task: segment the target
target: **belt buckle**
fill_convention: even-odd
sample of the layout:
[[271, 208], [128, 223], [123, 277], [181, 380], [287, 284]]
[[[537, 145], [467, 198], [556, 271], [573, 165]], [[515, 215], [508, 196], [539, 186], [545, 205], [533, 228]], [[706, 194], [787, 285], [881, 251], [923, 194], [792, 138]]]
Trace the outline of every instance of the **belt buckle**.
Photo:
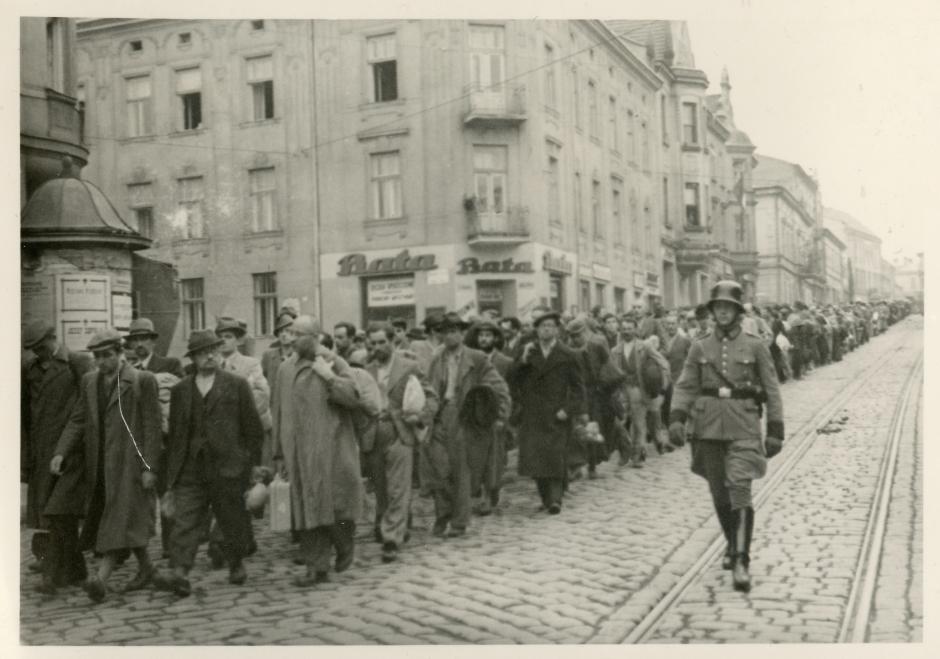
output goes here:
[[730, 399], [732, 396], [732, 392], [731, 388], [727, 387], [719, 387], [718, 392], [718, 397], [722, 399]]

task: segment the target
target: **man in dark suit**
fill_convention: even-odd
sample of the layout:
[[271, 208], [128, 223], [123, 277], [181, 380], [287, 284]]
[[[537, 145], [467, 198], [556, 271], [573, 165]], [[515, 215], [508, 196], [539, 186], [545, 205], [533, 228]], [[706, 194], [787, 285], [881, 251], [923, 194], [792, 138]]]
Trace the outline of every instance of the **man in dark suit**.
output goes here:
[[533, 325], [537, 334], [537, 340], [526, 345], [508, 374], [515, 405], [513, 419], [518, 427], [519, 461], [519, 475], [534, 478], [544, 507], [551, 514], [559, 514], [567, 475], [569, 444], [573, 441], [572, 430], [574, 420], [587, 412], [583, 373], [578, 358], [574, 352], [558, 340], [560, 317], [557, 312], [544, 309], [534, 313]]
[[263, 430], [249, 384], [244, 378], [222, 369], [219, 345], [223, 342], [210, 330], [193, 332], [189, 342], [187, 355], [195, 364], [195, 373], [187, 376], [172, 389], [169, 428], [167, 470], [167, 486], [173, 492], [174, 520], [170, 541], [173, 575], [159, 575], [155, 582], [159, 588], [172, 591], [181, 596], [189, 595], [191, 588], [187, 575], [192, 567], [210, 506], [225, 538], [220, 547], [229, 565], [229, 582], [235, 584], [245, 583], [246, 575], [242, 562], [251, 539], [250, 515], [245, 509], [243, 494], [250, 487], [253, 469], [260, 462]]
[[146, 318], [138, 318], [131, 323], [128, 333], [125, 337], [125, 345], [128, 352], [129, 361], [139, 370], [155, 373], [170, 373], [179, 378], [183, 378], [183, 371], [180, 359], [161, 356], [155, 353], [155, 342], [159, 335], [155, 330], [152, 321]]

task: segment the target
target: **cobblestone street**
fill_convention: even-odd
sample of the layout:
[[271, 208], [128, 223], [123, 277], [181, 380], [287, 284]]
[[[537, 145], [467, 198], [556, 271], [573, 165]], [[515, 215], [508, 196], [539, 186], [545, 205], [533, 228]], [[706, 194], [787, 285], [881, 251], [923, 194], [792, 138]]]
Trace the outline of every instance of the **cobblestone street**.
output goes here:
[[[32, 591], [38, 577], [27, 570], [30, 531], [21, 532], [21, 640], [28, 644], [320, 644], [621, 643], [719, 535], [705, 482], [689, 472], [687, 448], [663, 456], [651, 455], [644, 470], [617, 467], [617, 455], [599, 468], [600, 479], [573, 482], [561, 514], [552, 518], [540, 511], [533, 483], [515, 477], [514, 454], [498, 514], [474, 520], [465, 538], [442, 540], [431, 537], [431, 500], [414, 499], [415, 527], [397, 562], [386, 566], [380, 559], [380, 546], [372, 541], [369, 505], [358, 528], [355, 566], [318, 588], [300, 591], [290, 579], [304, 569], [291, 564], [294, 550], [285, 535], [267, 532], [266, 520], [255, 522], [259, 551], [247, 561], [248, 582], [242, 586], [228, 585], [226, 570], [211, 572], [203, 551], [191, 576], [194, 595], [181, 601], [163, 592], [110, 593], [104, 604], [92, 605], [79, 587], [63, 589], [53, 598]], [[788, 437], [796, 437], [826, 403], [890, 353], [885, 366], [833, 418], [847, 417], [837, 431], [821, 433], [775, 492], [758, 508], [751, 570], [755, 585], [749, 595], [732, 591], [730, 575], [714, 563], [650, 636], [654, 642], [832, 642], [838, 636], [878, 473], [901, 391], [923, 350], [922, 318], [914, 317], [901, 322], [843, 359], [782, 387]], [[916, 398], [905, 417], [870, 628], [871, 641], [920, 641], [922, 634], [922, 435], [920, 423], [922, 389], [915, 383]], [[133, 558], [111, 578], [116, 587], [134, 575]], [[771, 471], [795, 448], [788, 440]], [[159, 538], [153, 539], [151, 554], [159, 558]]]

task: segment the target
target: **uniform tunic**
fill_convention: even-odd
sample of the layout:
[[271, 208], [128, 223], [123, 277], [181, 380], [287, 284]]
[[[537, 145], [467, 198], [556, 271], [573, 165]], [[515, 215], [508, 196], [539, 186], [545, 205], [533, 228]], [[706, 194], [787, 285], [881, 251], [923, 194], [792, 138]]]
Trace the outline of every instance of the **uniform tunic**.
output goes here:
[[[762, 477], [766, 471], [766, 461], [761, 432], [761, 414], [758, 403], [751, 397], [746, 397], [745, 391], [762, 390], [766, 397], [764, 408], [768, 423], [783, 428], [783, 410], [776, 373], [767, 345], [759, 337], [736, 326], [726, 333], [718, 327], [693, 343], [674, 391], [672, 403], [673, 419], [690, 417], [693, 425], [692, 444], [692, 471], [706, 478], [716, 499], [728, 497], [733, 508], [745, 508], [751, 506], [750, 489], [751, 480]], [[727, 390], [731, 397], [721, 397], [721, 390]]]

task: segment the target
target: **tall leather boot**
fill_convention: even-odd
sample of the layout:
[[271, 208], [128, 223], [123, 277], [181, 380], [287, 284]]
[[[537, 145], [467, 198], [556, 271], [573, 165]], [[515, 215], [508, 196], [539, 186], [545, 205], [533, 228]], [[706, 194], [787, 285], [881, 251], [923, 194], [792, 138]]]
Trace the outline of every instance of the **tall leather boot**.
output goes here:
[[748, 571], [749, 563], [749, 554], [753, 525], [754, 512], [752, 508], [746, 508], [736, 511], [735, 523], [735, 558], [732, 570], [733, 584], [736, 591], [749, 592], [751, 585], [751, 579]]
[[729, 505], [722, 505], [716, 504], [715, 506], [718, 519], [722, 529], [726, 542], [726, 549], [722, 561], [722, 570], [731, 570], [734, 562], [735, 548], [734, 537], [735, 533], [734, 512]]

